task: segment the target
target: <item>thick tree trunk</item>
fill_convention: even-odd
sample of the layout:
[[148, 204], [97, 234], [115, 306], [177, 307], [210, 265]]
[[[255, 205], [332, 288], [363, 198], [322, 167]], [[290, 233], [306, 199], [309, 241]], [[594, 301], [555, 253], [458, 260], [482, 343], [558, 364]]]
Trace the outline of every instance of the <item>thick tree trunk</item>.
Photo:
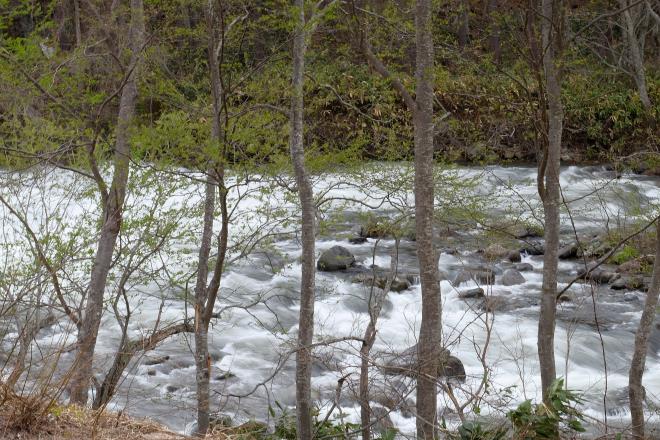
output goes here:
[[302, 213], [301, 235], [302, 245], [299, 325], [296, 358], [296, 393], [297, 415], [297, 435], [299, 440], [309, 440], [313, 438], [311, 388], [311, 345], [313, 340], [314, 322], [315, 274], [315, 207], [311, 182], [305, 166], [304, 147], [304, 112], [303, 90], [304, 82], [304, 61], [306, 46], [304, 0], [296, 0], [295, 5], [298, 14], [293, 45], [293, 60], [292, 83], [290, 150]]
[[625, 38], [628, 49], [628, 55], [630, 66], [632, 67], [634, 80], [637, 87], [640, 99], [646, 111], [648, 111], [653, 107], [648, 92], [646, 82], [643, 55], [635, 29], [635, 24], [630, 9], [630, 5], [628, 0], [619, 0], [619, 4], [623, 10], [622, 14], [623, 22], [623, 26], [625, 30]]
[[114, 174], [103, 211], [102, 226], [98, 246], [93, 265], [87, 296], [87, 304], [78, 337], [78, 353], [70, 383], [70, 402], [83, 405], [87, 402], [88, 388], [92, 375], [92, 362], [103, 309], [103, 302], [107, 278], [112, 262], [112, 257], [122, 221], [122, 213], [128, 180], [130, 159], [129, 128], [134, 116], [137, 97], [137, 88], [136, 77], [138, 69], [138, 63], [144, 40], [144, 14], [142, 0], [131, 0], [131, 16], [130, 33], [132, 54], [130, 64], [131, 71], [121, 93], [116, 133], [116, 139], [114, 155]]
[[651, 333], [656, 312], [660, 293], [660, 219], [656, 219], [656, 244], [655, 259], [651, 284], [647, 293], [645, 305], [635, 339], [634, 348], [629, 375], [629, 392], [633, 437], [637, 439], [645, 439], [645, 423], [643, 407], [644, 395], [644, 389], [642, 385], [642, 380], [645, 368], [645, 364], [648, 348], [648, 340]]
[[538, 348], [543, 396], [545, 401], [550, 386], [556, 378], [556, 371], [554, 351], [554, 339], [556, 316], [556, 302], [560, 217], [560, 163], [563, 116], [559, 72], [556, 62], [556, 45], [557, 37], [554, 26], [559, 14], [558, 0], [543, 0], [541, 14], [541, 38], [542, 42], [544, 79], [548, 105], [547, 112], [547, 136], [544, 187], [538, 188], [543, 201], [545, 224], [545, 247], [541, 306], [538, 330]]
[[437, 398], [437, 387], [436, 383], [441, 341], [441, 296], [439, 280], [438, 255], [434, 247], [433, 236], [434, 201], [434, 133], [433, 110], [434, 53], [431, 29], [431, 0], [418, 0], [416, 6], [416, 110], [414, 114], [415, 171], [414, 186], [417, 251], [419, 265], [422, 295], [422, 315], [418, 348], [418, 355], [420, 370], [417, 381], [417, 435], [419, 439], [430, 440], [435, 437]]

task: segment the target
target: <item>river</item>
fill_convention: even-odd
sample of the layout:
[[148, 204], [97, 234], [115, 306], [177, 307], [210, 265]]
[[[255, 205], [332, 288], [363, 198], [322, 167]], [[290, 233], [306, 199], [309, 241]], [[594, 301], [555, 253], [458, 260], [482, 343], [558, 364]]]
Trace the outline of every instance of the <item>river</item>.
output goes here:
[[[272, 185], [267, 192], [250, 182], [234, 192], [234, 201], [241, 199], [232, 228], [245, 241], [235, 240], [235, 256], [248, 247], [253, 252], [227, 266], [216, 311], [221, 312], [211, 331], [213, 408], [239, 422], [250, 419], [268, 420], [270, 406], [278, 412], [295, 404], [293, 356], [286, 360], [296, 336], [300, 248], [295, 233], [295, 218], [281, 219], [295, 214], [291, 195]], [[523, 284], [504, 286], [498, 275], [485, 294], [505, 299], [505, 305], [487, 316], [492, 328], [488, 333], [478, 301], [459, 299], [459, 292], [477, 285], [471, 280], [455, 288], [449, 280], [442, 280], [443, 344], [463, 362], [468, 380], [458, 388], [475, 391], [485, 372], [479, 357], [489, 339], [486, 360], [489, 387], [478, 405], [481, 414], [499, 416], [524, 399], [540, 399], [540, 384], [536, 346], [538, 306], [542, 276], [542, 256], [522, 254], [522, 262], [531, 264]], [[607, 287], [576, 283], [567, 291], [572, 300], [559, 305], [556, 344], [557, 371], [583, 398], [582, 411], [592, 418], [624, 425], [628, 419], [625, 387], [635, 331], [645, 296], [639, 290], [615, 291]], [[486, 214], [479, 222], [466, 215], [446, 229], [438, 228], [439, 266], [450, 281], [463, 267], [486, 263], [497, 272], [511, 266], [503, 261], [488, 262], [476, 251], [497, 240], [480, 225], [508, 223], [540, 217], [534, 167], [460, 167], [447, 171], [447, 182], [471, 182], [459, 191], [442, 186], [437, 208], [448, 213], [464, 202], [473, 211]], [[132, 188], [126, 213], [150, 211], [174, 216], [179, 227], [188, 228], [161, 251], [156, 279], [132, 283], [133, 316], [129, 327], [131, 336], [146, 334], [160, 314], [161, 322], [175, 321], [192, 312], [185, 306], [183, 282], [194, 264], [199, 219], [192, 216], [201, 199], [201, 184], [174, 173], [156, 185], [143, 181]], [[400, 164], [373, 165], [358, 173], [328, 175], [315, 179], [315, 193], [329, 199], [323, 206], [324, 225], [316, 242], [317, 254], [338, 244], [354, 254], [359, 265], [388, 268], [394, 240], [387, 238], [354, 245], [347, 241], [369, 212], [374, 216], [394, 218], [410, 207], [409, 168]], [[353, 394], [359, 370], [359, 342], [350, 339], [362, 337], [368, 319], [366, 301], [369, 289], [341, 271], [317, 273], [316, 340], [349, 339], [318, 350], [313, 373], [313, 392], [323, 414], [334, 401], [338, 378], [347, 377], [335, 415], [357, 423], [360, 411]], [[132, 363], [110, 408], [159, 420], [177, 431], [189, 431], [194, 421], [195, 395], [191, 336], [178, 335]], [[660, 201], [660, 179], [633, 175], [617, 175], [600, 167], [564, 167], [561, 174], [562, 194], [571, 210], [562, 212], [563, 241], [572, 240], [574, 226], [579, 236], [590, 236], [619, 225], [630, 225], [640, 221], [643, 210]], [[21, 177], [2, 175], [11, 183], [3, 194], [23, 207], [35, 229], [65, 236], [74, 235], [77, 225], [92, 225], [97, 214], [92, 191], [78, 197], [78, 187], [90, 188], [70, 172], [54, 171]], [[372, 352], [377, 363], [383, 353], [400, 352], [414, 344], [421, 317], [420, 285], [414, 283], [408, 290], [389, 294], [378, 323], [378, 336]], [[415, 421], [409, 409], [414, 398], [410, 379], [385, 375], [373, 368], [374, 407], [380, 406], [393, 395], [405, 396], [389, 415], [393, 423], [405, 435], [414, 431]], [[119, 329], [111, 312], [107, 312], [100, 331], [95, 367], [99, 375], [107, 369], [119, 340]], [[644, 382], [649, 400], [660, 402], [660, 330], [654, 329]], [[16, 250], [28, 245], [20, 239], [20, 225], [2, 210], [4, 239], [3, 260], [16, 256], [8, 271], [23, 261]], [[71, 325], [64, 319], [39, 333], [37, 344], [45, 350], [75, 341]], [[399, 250], [399, 273], [416, 274], [415, 242], [403, 238]], [[576, 275], [582, 259], [560, 261], [560, 289]], [[450, 425], [456, 423], [451, 401], [442, 392], [438, 396], [439, 407]], [[68, 280], [84, 280], [89, 260], [70, 270]], [[252, 248], [247, 245], [265, 230], [277, 236]], [[75, 354], [66, 352], [59, 360], [59, 371], [64, 371]], [[2, 342], [9, 348], [17, 333], [8, 331]], [[45, 221], [48, 213], [60, 213], [57, 225]], [[164, 267], [179, 274], [163, 276]], [[93, 238], [79, 247], [92, 248]]]

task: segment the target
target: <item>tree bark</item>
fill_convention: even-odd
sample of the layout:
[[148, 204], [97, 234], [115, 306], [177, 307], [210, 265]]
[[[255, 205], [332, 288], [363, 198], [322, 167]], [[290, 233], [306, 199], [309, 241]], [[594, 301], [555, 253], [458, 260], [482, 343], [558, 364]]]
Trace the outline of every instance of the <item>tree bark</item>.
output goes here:
[[304, 146], [304, 104], [303, 95], [306, 43], [304, 0], [296, 0], [295, 4], [297, 17], [293, 48], [290, 151], [301, 208], [301, 233], [302, 247], [299, 325], [296, 358], [296, 394], [297, 416], [297, 437], [301, 440], [309, 440], [313, 438], [311, 389], [311, 345], [313, 340], [314, 322], [315, 274], [315, 208], [312, 185], [305, 165]]
[[656, 219], [656, 242], [655, 259], [651, 284], [647, 292], [645, 304], [640, 322], [635, 338], [634, 348], [629, 375], [629, 392], [633, 439], [645, 439], [645, 423], [643, 407], [644, 396], [645, 394], [642, 384], [642, 380], [645, 368], [645, 364], [648, 348], [648, 340], [651, 333], [656, 312], [660, 293], [660, 219]]
[[[195, 291], [195, 351], [197, 407], [197, 421], [196, 436], [204, 437], [209, 429], [210, 407], [210, 388], [211, 360], [208, 347], [208, 331], [221, 281], [227, 252], [229, 225], [226, 188], [224, 184], [223, 145], [223, 128], [221, 117], [223, 106], [223, 92], [218, 55], [224, 35], [217, 34], [224, 31], [218, 23], [217, 12], [210, 0], [205, 11], [208, 36], [208, 56], [213, 114], [211, 124], [211, 141], [217, 149], [218, 162], [212, 158], [208, 159], [213, 165], [207, 171], [202, 239], [199, 253]], [[218, 192], [221, 215], [221, 227], [218, 238], [218, 250], [211, 281], [208, 281], [210, 248], [212, 244], [214, 212], [216, 203], [216, 189]]]
[[625, 30], [625, 39], [628, 50], [629, 63], [633, 70], [633, 77], [643, 106], [646, 111], [651, 110], [652, 104], [648, 92], [646, 82], [643, 55], [635, 29], [635, 24], [631, 14], [629, 0], [619, 0], [619, 4], [623, 10], [622, 14], [623, 20], [623, 26]]
[[543, 274], [541, 307], [538, 328], [538, 348], [543, 397], [546, 401], [549, 388], [556, 378], [556, 370], [554, 350], [554, 338], [556, 319], [556, 301], [560, 220], [560, 163], [563, 115], [560, 80], [556, 57], [558, 36], [556, 30], [559, 14], [559, 0], [542, 0], [540, 24], [543, 53], [542, 58], [547, 106], [546, 112], [547, 126], [546, 159], [544, 168], [538, 172], [544, 172], [544, 185], [538, 189], [543, 202], [545, 225], [545, 248]]
[[122, 221], [122, 213], [129, 173], [130, 157], [129, 128], [134, 116], [137, 97], [137, 83], [136, 79], [140, 55], [144, 42], [144, 13], [142, 0], [131, 0], [130, 43], [132, 53], [129, 68], [129, 74], [121, 93], [116, 132], [116, 139], [114, 155], [114, 172], [111, 186], [104, 201], [101, 233], [92, 269], [84, 315], [78, 337], [78, 353], [74, 366], [70, 383], [70, 403], [84, 405], [87, 401], [89, 383], [93, 374], [92, 365], [98, 331], [102, 315], [104, 295], [108, 275], [112, 262], [112, 257]]
[[434, 92], [433, 88], [434, 74], [434, 49], [431, 30], [431, 0], [417, 0], [415, 20], [416, 30], [416, 110], [414, 114], [414, 160], [415, 166], [414, 189], [417, 248], [422, 295], [422, 315], [418, 347], [419, 351], [418, 355], [420, 370], [417, 381], [417, 438], [427, 440], [434, 440], [437, 414], [437, 387], [436, 383], [441, 341], [441, 296], [439, 280], [438, 255], [433, 242], [434, 194], [434, 133], [433, 110]]
[[392, 86], [401, 96], [413, 116], [415, 150], [414, 155], [415, 172], [414, 186], [417, 251], [422, 294], [422, 316], [418, 347], [418, 355], [420, 370], [417, 375], [417, 438], [429, 440], [434, 438], [437, 413], [437, 388], [436, 383], [441, 341], [442, 315], [441, 295], [439, 279], [438, 255], [433, 243], [434, 185], [434, 130], [433, 113], [434, 51], [431, 28], [431, 0], [417, 0], [415, 13], [416, 41], [416, 97], [413, 98], [401, 81], [393, 77], [379, 58], [373, 53], [367, 37], [362, 30], [362, 49], [370, 65], [384, 78], [390, 81]]

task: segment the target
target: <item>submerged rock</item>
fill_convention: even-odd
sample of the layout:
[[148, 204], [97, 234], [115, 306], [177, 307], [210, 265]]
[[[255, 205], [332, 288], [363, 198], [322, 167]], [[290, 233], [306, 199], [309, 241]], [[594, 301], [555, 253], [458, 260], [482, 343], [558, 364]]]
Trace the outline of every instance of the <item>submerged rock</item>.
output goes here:
[[517, 271], [521, 272], [528, 271], [533, 271], [534, 269], [533, 265], [529, 263], [517, 263], [519, 264], [515, 264], [514, 267]]
[[[353, 283], [362, 283], [368, 286], [373, 286], [383, 289], [387, 286], [388, 277], [384, 275], [378, 275], [374, 276], [373, 274], [364, 273], [357, 276], [352, 279]], [[390, 287], [390, 291], [395, 292], [400, 292], [409, 289], [413, 283], [411, 281], [408, 277], [405, 278], [397, 277], [392, 280]]]
[[462, 299], [466, 299], [483, 298], [485, 294], [484, 289], [479, 287], [471, 289], [470, 289], [458, 292], [458, 297]]
[[323, 252], [317, 262], [317, 269], [320, 271], [338, 271], [347, 269], [355, 264], [355, 258], [352, 253], [342, 246], [334, 246]]
[[358, 236], [360, 237], [352, 237], [348, 239], [349, 243], [354, 244], [362, 244], [368, 241], [369, 240], [365, 237], [364, 237]]
[[144, 361], [144, 365], [149, 366], [158, 365], [163, 363], [169, 360], [171, 356], [167, 355], [163, 355], [165, 356], [161, 356], [153, 358], [149, 358]]
[[495, 278], [495, 274], [494, 270], [490, 268], [480, 267], [476, 267], [474, 268], [466, 268], [457, 273], [452, 282], [452, 285], [456, 287], [465, 282], [472, 280], [479, 284], [484, 284], [489, 285], [494, 283]]

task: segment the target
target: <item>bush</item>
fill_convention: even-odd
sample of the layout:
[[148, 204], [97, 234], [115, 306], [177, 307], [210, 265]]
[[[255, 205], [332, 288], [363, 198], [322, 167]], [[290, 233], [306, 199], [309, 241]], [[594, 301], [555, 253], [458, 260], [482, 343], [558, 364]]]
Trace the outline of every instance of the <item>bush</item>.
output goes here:
[[557, 427], [561, 426], [575, 432], [585, 432], [581, 422], [584, 416], [574, 407], [583, 401], [572, 391], [564, 389], [564, 379], [558, 379], [553, 382], [548, 391], [548, 401], [538, 404], [533, 404], [529, 399], [507, 414], [507, 418], [513, 423], [516, 439], [527, 440], [557, 438]]

